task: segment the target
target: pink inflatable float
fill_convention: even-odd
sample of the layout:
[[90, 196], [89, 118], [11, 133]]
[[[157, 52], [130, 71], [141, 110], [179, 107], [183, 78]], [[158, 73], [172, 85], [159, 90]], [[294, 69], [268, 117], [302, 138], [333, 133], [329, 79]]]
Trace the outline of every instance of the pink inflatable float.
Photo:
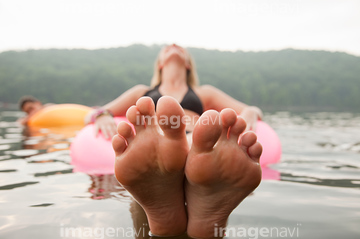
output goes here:
[[256, 132], [258, 141], [262, 144], [263, 148], [263, 152], [260, 158], [260, 162], [261, 166], [264, 166], [269, 164], [273, 164], [279, 162], [281, 157], [281, 143], [279, 138], [275, 131], [267, 124], [266, 123], [262, 121], [257, 121]]
[[[83, 172], [89, 174], [114, 174], [114, 168], [115, 154], [112, 148], [111, 140], [106, 140], [100, 132], [99, 137], [95, 137], [94, 132], [94, 126], [91, 124], [83, 128], [77, 135], [71, 145], [70, 149], [72, 160], [72, 165], [74, 165], [74, 172]], [[262, 121], [258, 121], [256, 132], [258, 137], [258, 141], [263, 145], [263, 153], [260, 159], [261, 166], [263, 166], [279, 162], [281, 155], [281, 143], [276, 133], [269, 125]], [[118, 123], [121, 121], [127, 121], [126, 117], [115, 117], [115, 121]]]
[[[71, 144], [70, 149], [70, 154], [72, 159], [71, 164], [74, 165], [74, 172], [83, 172], [89, 174], [113, 174], [114, 170], [115, 154], [112, 147], [111, 139], [107, 139], [103, 136], [101, 132], [95, 138], [95, 130], [93, 124], [89, 124], [80, 131], [76, 136]], [[122, 121], [129, 122], [125, 117], [115, 117], [116, 124]]]

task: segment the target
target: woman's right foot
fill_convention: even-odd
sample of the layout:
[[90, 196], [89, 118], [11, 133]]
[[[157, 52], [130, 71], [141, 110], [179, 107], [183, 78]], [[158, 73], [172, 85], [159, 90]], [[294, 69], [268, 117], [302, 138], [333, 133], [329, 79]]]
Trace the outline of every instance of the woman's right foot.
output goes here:
[[193, 142], [187, 160], [185, 168], [185, 174], [187, 180], [185, 190], [188, 213], [188, 223], [187, 232], [190, 237], [199, 238], [207, 238], [222, 237], [226, 227], [227, 220], [232, 210], [258, 186], [261, 180], [261, 168], [259, 164], [259, 158], [262, 152], [262, 148], [253, 132], [248, 132], [240, 136], [246, 127], [246, 123], [241, 117], [237, 117], [236, 112], [230, 109], [225, 109], [220, 114], [215, 111], [207, 111], [201, 116], [194, 129], [193, 134]]
[[188, 152], [188, 143], [186, 138], [185, 127], [181, 119], [184, 117], [184, 111], [176, 100], [170, 97], [163, 96], [158, 102], [156, 115], [154, 104], [151, 98], [147, 97], [142, 97], [137, 101], [136, 106], [132, 106], [127, 112], [127, 118], [134, 125], [136, 132], [136, 136], [129, 124], [122, 122], [118, 125], [118, 135], [113, 137], [113, 147], [116, 153], [115, 170], [115, 174], [117, 179], [122, 185], [144, 209], [147, 215], [150, 228], [152, 234], [162, 236], [172, 236], [181, 234], [186, 231], [187, 221], [184, 194], [184, 170], [186, 159]]

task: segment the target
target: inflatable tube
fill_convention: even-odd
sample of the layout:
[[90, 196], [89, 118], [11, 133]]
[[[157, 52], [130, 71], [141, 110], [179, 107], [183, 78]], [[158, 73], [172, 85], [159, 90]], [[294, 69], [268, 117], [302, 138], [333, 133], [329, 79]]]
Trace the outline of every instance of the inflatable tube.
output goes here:
[[267, 124], [266, 123], [262, 121], [258, 121], [257, 124], [255, 132], [256, 132], [258, 141], [262, 144], [263, 150], [262, 154], [260, 158], [260, 165], [263, 166], [276, 163], [280, 161], [282, 149], [281, 151], [281, 143], [279, 138], [275, 131]]
[[[114, 170], [115, 154], [112, 147], [111, 141], [104, 138], [101, 133], [96, 138], [94, 134], [94, 125], [90, 124], [83, 128], [74, 139], [71, 145], [70, 150], [72, 160], [72, 164], [74, 167], [74, 172], [83, 172], [89, 174], [113, 174]], [[263, 153], [260, 159], [261, 166], [276, 163], [280, 160], [281, 154], [281, 146], [280, 141], [276, 133], [269, 125], [262, 121], [258, 121], [256, 132], [258, 136], [258, 141], [263, 145]], [[115, 117], [115, 121], [118, 123], [121, 121], [127, 121], [126, 117]]]
[[58, 104], [56, 105], [48, 106], [34, 114], [28, 121], [28, 126], [33, 127], [52, 127], [73, 126], [84, 126], [84, 118], [92, 108], [86, 106], [75, 104]]
[[[114, 174], [114, 170], [115, 154], [113, 150], [111, 140], [104, 137], [100, 131], [99, 135], [96, 138], [95, 133], [94, 124], [89, 124], [80, 131], [76, 136], [70, 146], [71, 163], [74, 167], [73, 172], [83, 172], [89, 174]], [[117, 124], [122, 121], [129, 121], [124, 117], [114, 117], [115, 121]]]

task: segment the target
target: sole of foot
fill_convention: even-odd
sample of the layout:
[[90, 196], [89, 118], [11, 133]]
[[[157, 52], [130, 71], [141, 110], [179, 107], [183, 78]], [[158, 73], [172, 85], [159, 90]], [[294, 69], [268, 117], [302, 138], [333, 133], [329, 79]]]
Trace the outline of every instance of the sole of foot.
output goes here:
[[156, 235], [163, 236], [170, 236], [182, 234], [186, 231], [187, 221], [184, 193], [184, 170], [186, 159], [189, 149], [185, 131], [185, 125], [181, 122], [184, 112], [178, 102], [173, 98], [164, 96], [158, 101], [156, 114], [154, 104], [151, 98], [147, 97], [143, 97], [138, 100], [135, 106], [130, 107], [127, 112], [127, 118], [134, 126], [136, 133], [134, 133], [130, 125], [122, 121], [118, 126], [118, 134], [113, 137], [113, 147], [116, 155], [115, 166], [115, 175], [120, 184], [124, 187], [143, 208], [147, 216], [151, 232]]
[[187, 180], [185, 190], [188, 213], [188, 223], [187, 232], [190, 237], [197, 238], [209, 238], [224, 237], [223, 232], [226, 227], [227, 221], [230, 214], [241, 202], [245, 198], [258, 186], [261, 180], [261, 168], [259, 164], [259, 159], [262, 152], [262, 146], [257, 141], [255, 133], [251, 132], [242, 132], [246, 129], [246, 124], [244, 120], [236, 115], [235, 111], [229, 109], [225, 109], [220, 113], [213, 111], [207, 111], [200, 118], [195, 126], [193, 133], [193, 142], [186, 162], [185, 173]]

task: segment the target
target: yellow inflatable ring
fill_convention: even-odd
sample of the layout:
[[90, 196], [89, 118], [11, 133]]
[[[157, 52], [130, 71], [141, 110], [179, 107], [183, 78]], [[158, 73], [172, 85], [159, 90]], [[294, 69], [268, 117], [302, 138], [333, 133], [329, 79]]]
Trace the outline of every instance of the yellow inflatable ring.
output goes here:
[[73, 104], [58, 104], [56, 105], [48, 106], [34, 114], [28, 121], [28, 126], [33, 127], [52, 127], [73, 126], [84, 126], [84, 118], [92, 108], [83, 105]]

